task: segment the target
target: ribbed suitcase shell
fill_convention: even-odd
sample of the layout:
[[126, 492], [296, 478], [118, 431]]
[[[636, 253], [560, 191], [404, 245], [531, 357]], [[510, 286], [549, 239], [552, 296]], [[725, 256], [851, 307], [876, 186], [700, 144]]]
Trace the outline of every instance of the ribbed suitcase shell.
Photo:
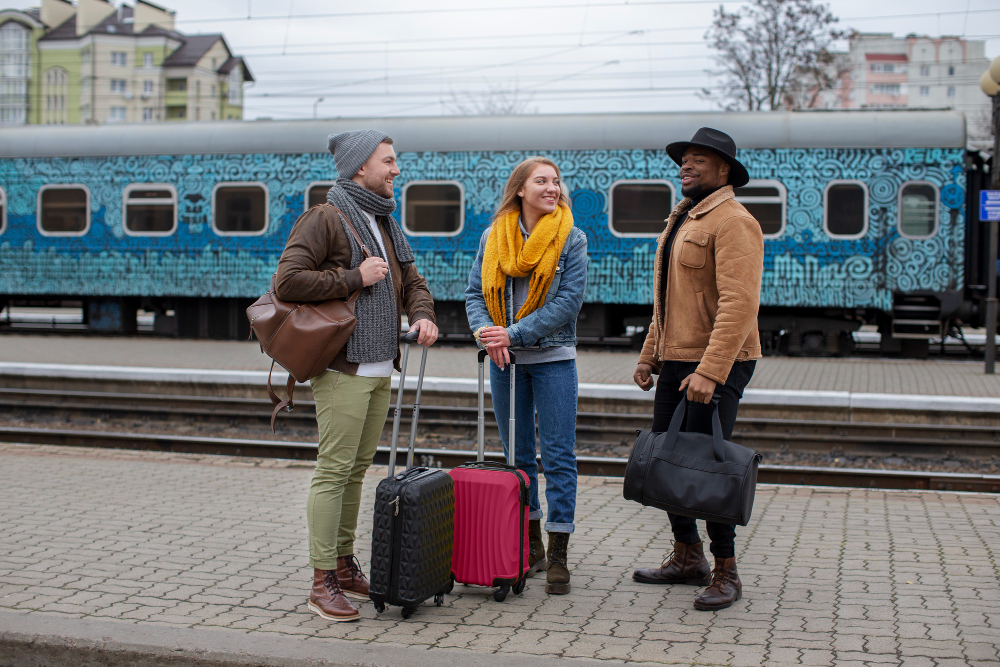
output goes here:
[[451, 571], [458, 583], [489, 586], [511, 585], [528, 571], [528, 532], [527, 477], [523, 471], [479, 469], [468, 463], [469, 467], [457, 467], [450, 472], [455, 484], [455, 535]]
[[446, 471], [418, 467], [408, 469], [379, 483], [376, 491], [370, 576], [370, 598], [377, 604], [393, 604], [411, 610], [432, 596], [445, 594], [452, 588], [451, 570], [454, 517], [454, 483]]

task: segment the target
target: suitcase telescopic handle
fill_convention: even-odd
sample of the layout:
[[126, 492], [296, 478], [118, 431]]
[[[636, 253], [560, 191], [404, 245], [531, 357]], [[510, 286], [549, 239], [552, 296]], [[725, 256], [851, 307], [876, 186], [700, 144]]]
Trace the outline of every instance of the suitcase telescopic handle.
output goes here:
[[[478, 352], [479, 370], [478, 403], [478, 434], [477, 461], [482, 462], [485, 457], [485, 409], [484, 405], [485, 387], [485, 360], [488, 355], [485, 349]], [[511, 467], [515, 465], [514, 451], [515, 447], [515, 376], [516, 356], [514, 352], [508, 349], [510, 361], [509, 429], [508, 444], [508, 463]]]
[[[394, 473], [397, 455], [398, 439], [402, 408], [402, 402], [405, 383], [409, 350], [411, 345], [418, 338], [418, 332], [412, 330], [400, 338], [404, 344], [402, 355], [400, 377], [396, 405], [394, 411], [393, 428], [391, 442], [388, 476], [392, 477]], [[419, 417], [419, 405], [426, 364], [427, 348], [423, 346], [412, 417], [407, 460], [407, 468], [412, 467], [413, 463], [417, 425]]]

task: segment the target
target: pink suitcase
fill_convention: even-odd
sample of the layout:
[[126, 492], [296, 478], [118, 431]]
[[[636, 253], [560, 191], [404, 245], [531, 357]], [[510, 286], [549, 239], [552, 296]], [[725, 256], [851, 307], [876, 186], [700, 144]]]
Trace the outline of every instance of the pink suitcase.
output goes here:
[[457, 583], [495, 587], [494, 600], [503, 601], [511, 590], [517, 595], [523, 591], [529, 566], [528, 553], [529, 482], [525, 473], [514, 466], [513, 444], [515, 431], [514, 404], [514, 386], [515, 354], [510, 352], [510, 394], [509, 449], [508, 464], [484, 461], [485, 424], [484, 407], [485, 373], [484, 361], [487, 355], [485, 351], [479, 351], [479, 403], [477, 460], [455, 468], [451, 472], [455, 487], [455, 514], [452, 575]]

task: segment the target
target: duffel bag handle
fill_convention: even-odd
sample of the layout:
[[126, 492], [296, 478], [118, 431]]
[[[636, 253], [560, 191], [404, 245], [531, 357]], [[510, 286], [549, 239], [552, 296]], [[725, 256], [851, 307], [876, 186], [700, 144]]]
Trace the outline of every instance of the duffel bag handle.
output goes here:
[[[717, 462], [722, 463], [726, 462], [721, 423], [718, 406], [720, 397], [717, 393], [712, 400], [712, 432], [714, 456]], [[688, 401], [684, 393], [671, 419], [667, 432], [666, 442], [671, 452], [674, 450], [681, 425], [687, 413]]]

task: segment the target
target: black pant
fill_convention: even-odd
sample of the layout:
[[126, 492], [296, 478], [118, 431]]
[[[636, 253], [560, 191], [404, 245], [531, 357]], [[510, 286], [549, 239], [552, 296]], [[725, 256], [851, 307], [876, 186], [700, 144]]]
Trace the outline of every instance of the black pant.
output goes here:
[[[697, 368], [698, 362], [665, 361], [657, 380], [651, 431], [664, 432], [668, 430], [670, 420], [683, 395], [679, 390], [680, 382]], [[716, 393], [720, 394], [719, 414], [724, 439], [730, 439], [735, 425], [739, 401], [755, 369], [756, 361], [743, 361], [734, 363], [725, 385], [717, 386]], [[735, 525], [706, 521], [707, 532], [711, 541], [711, 553], [717, 558], [735, 557]], [[690, 402], [685, 421], [681, 430], [711, 434], [712, 430], [711, 422], [712, 406], [704, 404]], [[687, 544], [701, 542], [695, 519], [669, 513], [668, 515], [675, 541]]]

